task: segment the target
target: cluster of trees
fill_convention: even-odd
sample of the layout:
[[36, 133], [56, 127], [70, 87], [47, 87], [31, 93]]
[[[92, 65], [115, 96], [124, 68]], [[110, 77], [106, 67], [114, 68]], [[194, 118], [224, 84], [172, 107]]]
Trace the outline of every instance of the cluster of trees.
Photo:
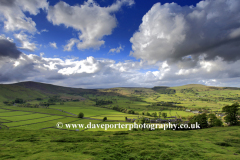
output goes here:
[[161, 94], [175, 94], [176, 92], [176, 90], [167, 88], [168, 87], [155, 87], [151, 89], [153, 89], [153, 90]]
[[[199, 125], [200, 123], [200, 127], [203, 128], [218, 126], [223, 126], [223, 122], [219, 119], [217, 118], [215, 114], [210, 114], [202, 113], [204, 114], [199, 114], [192, 117], [190, 119], [189, 123], [193, 124], [194, 123], [198, 122]], [[237, 103], [235, 103], [231, 105], [228, 105], [222, 108], [222, 111], [225, 112], [226, 116], [224, 118], [225, 122], [232, 126], [235, 125], [239, 125], [238, 118], [238, 112], [240, 109], [240, 105]]]
[[199, 93], [196, 93], [193, 89], [189, 88], [187, 89], [182, 89], [181, 88], [180, 93], [191, 93], [197, 95]]
[[55, 105], [55, 103], [51, 102], [53, 103], [44, 102], [40, 102], [39, 105], [40, 106], [48, 107], [49, 109], [49, 105]]
[[4, 104], [10, 106], [12, 106], [14, 103], [14, 101], [3, 101]]
[[73, 102], [78, 102], [80, 100], [78, 99], [72, 99]]
[[120, 107], [117, 105], [118, 106], [113, 106], [112, 109], [120, 112], [131, 114], [142, 115], [149, 116], [157, 118], [161, 118], [161, 117], [165, 118], [167, 117], [167, 113], [157, 112], [159, 113], [155, 112], [151, 113], [147, 112], [144, 111], [140, 113], [130, 109]]
[[49, 103], [53, 104], [57, 102], [62, 102], [62, 100], [61, 100], [59, 95], [54, 95], [56, 96], [51, 96], [48, 100]]
[[[62, 100], [59, 97], [61, 96], [53, 96], [49, 98], [48, 101], [49, 102], [41, 102], [38, 104], [34, 105], [27, 103], [26, 102], [26, 101], [20, 98], [16, 98], [15, 100], [11, 101], [3, 101], [4, 104], [10, 106], [15, 105], [13, 104], [18, 104], [18, 106], [23, 107], [38, 108], [40, 106], [49, 107], [49, 105], [54, 105], [57, 103], [55, 102], [60, 102], [61, 106], [62, 105], [64, 104]], [[38, 98], [35, 100], [39, 100], [39, 101], [43, 100], [42, 98]]]
[[39, 108], [39, 105], [37, 104], [23, 103], [25, 104], [19, 104], [16, 106], [21, 107], [34, 108]]
[[56, 105], [57, 102], [60, 102], [60, 105], [64, 105], [64, 101], [61, 99], [59, 95], [57, 95], [50, 97], [48, 100], [48, 102], [40, 102], [39, 105], [43, 106]]
[[22, 104], [27, 102], [25, 101], [24, 100], [20, 98], [16, 98], [15, 100], [11, 101], [3, 101], [4, 104], [10, 106], [16, 103], [18, 104]]
[[16, 98], [14, 102], [17, 103], [22, 104], [26, 102], [25, 100], [24, 102], [24, 100], [20, 98]]
[[109, 100], [96, 100], [96, 105], [106, 105], [114, 103], [113, 102]]
[[208, 126], [211, 127], [218, 126], [222, 126], [223, 124], [223, 122], [219, 119], [217, 118], [215, 114], [209, 114], [208, 117]]
[[133, 110], [129, 109], [116, 106], [115, 106], [111, 109], [121, 112], [131, 114], [139, 114]]
[[197, 122], [199, 124], [200, 124], [201, 129], [211, 127], [219, 127], [223, 126], [223, 122], [219, 119], [217, 118], [215, 114], [211, 114], [207, 115], [206, 113], [202, 113], [204, 114], [199, 114], [194, 116], [191, 118], [190, 119], [189, 124], [195, 124]]
[[131, 97], [129, 98], [131, 102], [132, 101], [143, 102], [147, 102], [138, 97]]
[[134, 90], [135, 93], [142, 92], [142, 90]]
[[239, 103], [235, 103], [229, 106], [230, 105], [228, 105], [222, 108], [222, 111], [225, 112], [226, 116], [224, 117], [225, 121], [226, 122], [230, 124], [231, 125], [237, 125], [239, 124], [238, 119], [238, 111], [240, 110], [240, 106]]
[[147, 116], [149, 116], [157, 118], [162, 118], [160, 117], [166, 118], [167, 117], [167, 113], [162, 112], [164, 113], [161, 112], [158, 112], [158, 115], [157, 112], [154, 112], [150, 114], [149, 112], [143, 112], [140, 114]]
[[195, 127], [196, 130], [197, 129], [198, 129], [196, 124], [199, 124], [200, 129], [202, 129], [212, 127], [219, 126], [217, 127], [223, 126], [223, 122], [219, 119], [213, 114], [206, 115], [208, 114], [204, 113], [203, 114], [199, 114], [191, 117], [188, 124], [186, 124], [187, 126], [186, 128], [185, 125], [181, 127], [179, 126], [182, 125], [182, 122], [175, 122], [176, 126], [176, 128], [168, 128], [168, 130], [176, 129], [177, 130], [190, 130], [194, 129], [194, 128], [189, 128], [191, 125], [191, 127]]

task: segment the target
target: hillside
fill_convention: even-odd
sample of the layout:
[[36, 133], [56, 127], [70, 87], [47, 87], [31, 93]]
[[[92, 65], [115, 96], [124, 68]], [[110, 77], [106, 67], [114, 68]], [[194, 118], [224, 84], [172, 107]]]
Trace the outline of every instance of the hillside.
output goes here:
[[89, 89], [75, 88], [65, 87], [49, 84], [37, 82], [28, 81], [26, 82], [22, 82], [13, 84], [11, 85], [18, 86], [19, 86], [33, 90], [35, 90], [45, 94], [60, 94], [58, 93], [65, 94], [77, 95], [90, 94], [96, 94], [97, 92], [97, 90], [95, 89]]
[[[30, 82], [23, 82], [12, 84], [4, 85], [0, 85], [0, 101], [9, 100], [13, 100], [16, 98], [21, 98], [25, 100], [33, 100], [37, 98], [46, 98], [52, 95], [60, 95], [66, 99], [76, 98], [76, 96], [84, 97], [84, 98], [95, 101], [98, 99], [106, 100], [106, 99], [110, 100], [122, 97], [121, 104], [118, 103], [118, 105], [123, 106], [127, 105], [133, 109], [137, 110], [141, 110], [145, 108], [151, 103], [168, 102], [177, 102], [178, 107], [193, 108], [206, 108], [220, 111], [223, 106], [229, 104], [236, 102], [240, 102], [240, 89], [232, 87], [217, 87], [207, 86], [196, 84], [192, 84], [181, 86], [174, 87], [156, 86], [152, 88], [139, 88], [135, 87], [131, 88], [125, 87], [121, 87], [105, 89], [88, 89], [76, 88], [64, 87], [50, 84], [28, 81]], [[131, 101], [139, 102], [142, 105], [133, 105]], [[155, 111], [153, 103], [152, 110]]]
[[84, 160], [97, 160], [101, 159], [114, 160], [170, 160], [174, 159], [179, 160], [194, 160], [198, 159], [205, 160], [236, 160], [240, 158], [240, 139], [239, 137], [240, 127], [217, 127], [208, 129], [188, 131], [166, 131], [160, 130], [147, 132], [147, 131], [112, 132], [72, 132], [55, 130], [0, 130], [0, 143], [2, 147], [0, 151], [0, 157], [3, 159], [37, 159], [42, 160], [44, 159], [59, 160], [79, 159]]
[[[240, 92], [237, 88], [217, 87], [212, 87], [200, 85], [188, 85], [176, 87], [165, 87], [161, 86], [152, 88], [126, 88], [122, 87], [106, 89], [90, 89], [72, 88], [34, 82], [23, 82], [15, 84], [0, 85], [0, 147], [0, 159], [48, 159], [80, 159], [92, 160], [103, 159], [200, 159], [239, 159], [240, 154], [239, 145], [239, 126], [231, 127], [210, 127], [205, 129], [181, 131], [179, 130], [165, 130], [161, 128], [157, 128], [153, 131], [137, 129], [133, 129], [129, 131], [129, 125], [135, 122], [139, 124], [144, 119], [146, 124], [152, 125], [157, 124], [162, 125], [167, 121], [175, 122], [180, 119], [181, 123], [186, 123], [191, 120], [191, 117], [197, 115], [196, 111], [209, 113], [216, 113], [219, 120], [223, 123], [222, 111], [222, 107], [226, 105], [230, 105], [234, 102], [240, 102]], [[22, 104], [5, 105], [2, 100], [10, 99], [21, 98], [26, 100], [33, 100]], [[128, 126], [119, 128], [109, 127], [108, 129], [92, 127], [86, 128], [90, 123], [95, 126], [105, 125], [115, 126], [120, 123]], [[61, 102], [56, 98], [55, 104], [46, 107], [43, 102], [51, 102], [54, 96], [48, 97], [55, 94], [61, 95]], [[80, 124], [84, 127], [77, 127], [67, 127], [67, 124]], [[83, 119], [76, 117], [81, 111], [84, 115]], [[35, 98], [46, 98], [43, 100], [34, 100]], [[59, 129], [59, 123], [64, 125]], [[81, 96], [81, 100], [74, 100]], [[210, 123], [210, 117], [207, 122]]]
[[173, 87], [169, 87], [169, 89], [176, 89], [174, 90], [179, 91], [185, 89], [185, 90], [192, 89], [194, 91], [200, 92], [203, 91], [207, 91], [222, 90], [240, 90], [240, 88], [234, 87], [221, 87], [209, 86], [198, 84], [190, 84], [181, 86]]
[[14, 100], [16, 98], [21, 98], [26, 100], [30, 100], [38, 98], [45, 98], [46, 96], [46, 95], [36, 90], [30, 89], [23, 86], [20, 86], [11, 84], [9, 85], [5, 84], [1, 84], [0, 87], [0, 101], [9, 100]]

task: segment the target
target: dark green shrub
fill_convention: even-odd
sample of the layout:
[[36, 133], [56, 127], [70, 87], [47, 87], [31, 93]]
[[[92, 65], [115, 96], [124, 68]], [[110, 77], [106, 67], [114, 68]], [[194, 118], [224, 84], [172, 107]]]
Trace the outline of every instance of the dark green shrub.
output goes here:
[[81, 111], [78, 115], [78, 118], [83, 118], [84, 116], [84, 115]]

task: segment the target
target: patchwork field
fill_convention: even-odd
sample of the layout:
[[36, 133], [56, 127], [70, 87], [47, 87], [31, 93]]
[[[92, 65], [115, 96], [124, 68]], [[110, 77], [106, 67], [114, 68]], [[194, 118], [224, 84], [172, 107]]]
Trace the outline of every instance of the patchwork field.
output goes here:
[[83, 112], [85, 117], [90, 117], [104, 115], [114, 115], [125, 116], [127, 115], [132, 116], [131, 114], [127, 114], [104, 108], [97, 107], [91, 106], [77, 106], [77, 101], [76, 104], [75, 102], [76, 106], [77, 107], [71, 107], [67, 105], [61, 106], [51, 106], [51, 108], [54, 108], [63, 110], [71, 113], [78, 114], [81, 112]]
[[52, 115], [41, 114], [37, 114], [31, 113], [33, 114], [23, 115], [25, 116], [22, 115], [18, 116], [4, 117], [3, 118], [3, 119], [16, 122], [19, 121], [23, 121], [36, 119], [40, 118], [49, 117]]
[[147, 111], [151, 114], [156, 112], [157, 114], [157, 116], [159, 116], [159, 112], [163, 113], [167, 113], [167, 115], [168, 117], [173, 116], [175, 116], [179, 118], [179, 116], [182, 117], [192, 116], [195, 115], [194, 113], [190, 112], [175, 110], [166, 110], [158, 111], [160, 110], [156, 111], [158, 110], [154, 111]]
[[[93, 160], [104, 159], [115, 160], [130, 159], [134, 160], [157, 159], [169, 160], [174, 159], [194, 159], [213, 159], [217, 160], [236, 159], [240, 159], [240, 138], [239, 131], [240, 127], [217, 127], [198, 130], [177, 131], [158, 129], [154, 131], [144, 130], [143, 131], [129, 130], [129, 126], [133, 124], [125, 121], [125, 118], [132, 119], [138, 119], [143, 117], [152, 119], [159, 117], [159, 113], [167, 113], [167, 119], [174, 119], [174, 116], [185, 121], [189, 120], [190, 116], [197, 115], [191, 112], [186, 112], [186, 109], [194, 111], [199, 110], [206, 113], [222, 113], [222, 107], [233, 104], [235, 102], [240, 102], [238, 95], [240, 95], [239, 89], [209, 87], [198, 85], [191, 85], [176, 87], [172, 87], [167, 90], [160, 87], [154, 88], [122, 88], [91, 90], [81, 90], [69, 89], [52, 86], [46, 88], [47, 94], [39, 93], [42, 88], [47, 85], [31, 85], [27, 86], [32, 90], [24, 89], [15, 94], [16, 98], [25, 98], [26, 102], [21, 105], [15, 103], [14, 98], [10, 95], [11, 91], [15, 91], [14, 87], [9, 89], [6, 93], [0, 91], [0, 101], [10, 100], [10, 103], [0, 103], [0, 159], [74, 159]], [[118, 126], [119, 123], [128, 125], [127, 127], [121, 128], [101, 128], [101, 125], [114, 125]], [[85, 114], [83, 118], [76, 117], [81, 112]], [[102, 121], [104, 117], [108, 117], [106, 121]], [[55, 93], [51, 98], [50, 92]], [[64, 99], [57, 99], [57, 97], [64, 97]], [[157, 113], [155, 118], [152, 113]], [[38, 94], [32, 96], [36, 91]], [[162, 114], [160, 119], [164, 119]], [[37, 89], [33, 92], [35, 86]], [[21, 85], [18, 89], [22, 89]], [[46, 108], [45, 104], [49, 104]], [[91, 128], [87, 127], [91, 124]]]
[[[48, 114], [49, 112], [46, 112], [50, 109], [40, 109], [43, 113], [39, 113], [31, 112], [31, 108], [22, 108], [18, 107], [20, 111], [21, 109], [25, 110], [25, 112], [17, 111], [12, 111], [5, 109], [1, 109], [2, 113], [8, 113], [3, 116], [1, 116], [0, 120], [1, 124], [9, 128], [10, 129], [17, 129], [34, 130], [45, 129], [66, 130], [74, 130], [79, 129], [80, 131], [83, 130], [96, 131], [101, 130], [99, 131], [104, 131], [104, 129], [89, 129], [85, 128], [89, 123], [94, 124], [106, 123], [107, 124], [115, 124], [115, 122], [107, 121], [109, 122], [102, 122], [103, 117], [111, 115], [112, 117], [111, 119], [109, 116], [109, 120], [120, 120], [125, 121], [125, 116], [128, 116], [132, 118], [137, 118], [137, 116], [133, 116], [129, 114], [125, 114], [123, 113], [96, 107], [84, 108], [80, 109], [80, 110], [88, 114], [86, 115], [106, 114], [107, 112], [107, 115], [102, 115], [98, 117], [91, 117], [94, 119], [80, 119], [74, 116], [70, 117], [72, 115], [68, 114], [67, 113], [68, 117], [62, 115], [57, 116], [55, 115], [51, 115], [53, 112], [50, 112], [51, 114]], [[75, 127], [67, 128], [65, 124], [82, 124], [86, 126], [83, 128]], [[64, 107], [60, 109], [64, 109], [68, 108], [67, 111], [79, 112], [79, 107], [78, 108], [74, 107]], [[64, 124], [62, 128], [58, 129], [55, 125], [59, 122], [61, 122]], [[107, 131], [121, 131], [128, 130], [128, 128], [123, 128], [125, 129], [110, 129]], [[93, 120], [95, 119], [101, 119], [99, 120]], [[15, 110], [17, 107], [14, 107]], [[58, 113], [59, 112], [54, 112], [54, 113]], [[111, 114], [111, 113], [115, 113], [116, 114]], [[94, 110], [94, 112], [90, 111]]]
[[28, 112], [17, 111], [13, 111], [11, 112], [2, 112], [0, 113], [0, 117], [9, 117], [18, 116], [32, 114]]
[[[1, 107], [0, 109], [4, 109], [6, 112], [10, 112], [23, 111], [25, 112], [21, 112], [26, 114], [29, 113], [38, 113], [47, 114], [51, 114], [55, 115], [53, 114], [59, 115], [68, 116], [70, 115], [66, 113], [55, 109], [49, 108], [50, 109], [42, 108], [27, 108], [23, 107], [11, 106], [3, 106], [5, 107]], [[5, 112], [1, 114], [1, 111], [0, 114], [1, 115], [5, 116], [4, 115]]]

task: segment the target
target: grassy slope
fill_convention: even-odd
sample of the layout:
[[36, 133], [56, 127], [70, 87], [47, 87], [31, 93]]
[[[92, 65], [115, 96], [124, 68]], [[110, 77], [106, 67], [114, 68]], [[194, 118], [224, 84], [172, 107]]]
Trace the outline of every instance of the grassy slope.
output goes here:
[[[225, 105], [233, 103], [235, 98], [240, 101], [240, 88], [218, 87], [211, 87], [202, 85], [198, 85], [194, 84], [181, 86], [177, 87], [171, 87], [168, 89], [175, 89], [177, 94], [160, 94], [152, 89], [150, 88], [117, 88], [94, 90], [88, 89], [74, 88], [64, 87], [41, 83], [33, 82], [22, 82], [18, 83], [9, 85], [0, 85], [0, 101], [17, 98], [22, 98], [26, 100], [30, 99], [41, 98], [46, 97], [46, 95], [53, 94], [78, 95], [82, 96], [87, 95], [91, 98], [97, 98], [103, 96], [110, 97], [116, 95], [120, 95], [125, 96], [125, 101], [129, 101], [128, 97], [136, 97], [140, 98], [144, 100], [149, 103], [137, 102], [130, 104], [125, 104], [128, 102], [118, 101], [118, 105], [121, 107], [130, 106], [137, 110], [143, 110], [145, 106], [150, 105], [148, 104], [153, 102], [166, 101], [176, 101], [181, 102], [181, 106], [192, 108], [200, 108], [204, 107], [219, 110]], [[216, 99], [220, 97], [224, 97], [229, 99], [228, 101], [219, 101]], [[194, 92], [185, 91], [184, 93], [179, 93], [184, 89], [189, 89]], [[203, 101], [199, 98], [206, 98], [210, 101]], [[135, 103], [142, 103], [143, 108], [142, 106]]]
[[22, 82], [14, 84], [11, 84], [15, 86], [20, 86], [26, 88], [32, 89], [45, 94], [66, 94], [75, 95], [92, 94], [97, 94], [98, 92], [98, 90], [94, 89], [90, 89], [74, 88], [58, 86], [50, 84], [35, 82], [30, 81], [26, 82]]
[[[182, 106], [190, 108], [209, 108], [214, 111], [218, 110], [220, 111], [223, 106], [234, 103], [235, 102], [229, 98], [238, 98], [238, 95], [240, 95], [240, 91], [238, 88], [208, 87], [210, 86], [198, 85], [194, 84], [176, 87], [171, 87], [168, 89], [175, 89], [177, 94], [160, 94], [152, 89], [150, 88], [117, 88], [94, 90], [88, 90], [64, 87], [41, 83], [31, 82], [24, 82], [10, 85], [0, 85], [1, 90], [0, 91], [0, 102], [7, 98], [12, 99], [15, 97], [26, 99], [32, 99], [45, 96], [49, 94], [62, 93], [60, 94], [81, 95], [85, 97], [85, 98], [111, 100], [113, 101], [113, 104], [106, 106], [110, 107], [117, 106], [124, 108], [131, 109], [140, 113], [145, 112], [153, 113], [161, 111], [161, 107], [157, 106], [152, 107], [150, 104], [163, 101], [166, 102], [180, 102], [179, 106]], [[105, 116], [113, 114], [121, 113], [112, 110], [93, 107], [95, 104], [95, 102], [88, 100], [77, 102], [68, 102], [64, 105], [58, 105], [50, 106], [50, 108], [61, 109], [72, 113], [77, 114], [81, 111], [84, 112], [86, 117], [93, 117], [101, 119]], [[32, 108], [22, 108], [19, 110], [42, 112], [46, 112], [54, 114], [56, 112], [60, 112], [60, 111], [50, 109], [50, 110], [43, 109], [39, 108], [38, 109]], [[193, 115], [192, 113], [188, 113], [183, 111], [179, 111], [175, 111], [171, 111], [172, 116], [176, 116], [176, 112], [177, 112], [179, 116], [184, 116]], [[125, 116], [130, 117], [132, 115], [125, 115], [122, 113], [122, 117], [109, 117], [109, 119], [116, 120], [122, 120]], [[228, 98], [231, 100], [225, 101], [221, 101], [217, 100], [218, 97], [223, 97]], [[143, 102], [134, 100], [134, 98], [139, 98], [143, 100]], [[207, 98], [209, 101], [203, 101], [199, 98]], [[161, 112], [170, 113], [171, 110], [165, 110]], [[39, 101], [31, 101], [32, 104], [39, 103]], [[19, 107], [15, 107], [11, 106], [11, 109], [19, 109]], [[61, 115], [67, 115], [66, 113], [62, 112]], [[181, 93], [183, 89], [188, 90]], [[0, 107], [4, 105], [0, 103]]]
[[32, 100], [38, 98], [44, 98], [47, 96], [35, 90], [33, 90], [19, 86], [9, 85], [2, 85], [1, 83], [0, 88], [0, 102], [4, 101], [5, 100], [13, 100], [17, 98], [21, 98], [25, 100]]
[[106, 159], [110, 160], [141, 159], [162, 159], [166, 160], [171, 159], [185, 160], [192, 159], [200, 159], [205, 160], [209, 159], [218, 160], [235, 160], [240, 159], [240, 127], [230, 127], [226, 128], [214, 128], [201, 130], [187, 131], [165, 131], [161, 130], [148, 132], [149, 131], [113, 132], [72, 132], [64, 131], [60, 132], [51, 130], [47, 131], [41, 130], [42, 131], [12, 130], [0, 130], [0, 159], [52, 159], [74, 159], [91, 160]]

